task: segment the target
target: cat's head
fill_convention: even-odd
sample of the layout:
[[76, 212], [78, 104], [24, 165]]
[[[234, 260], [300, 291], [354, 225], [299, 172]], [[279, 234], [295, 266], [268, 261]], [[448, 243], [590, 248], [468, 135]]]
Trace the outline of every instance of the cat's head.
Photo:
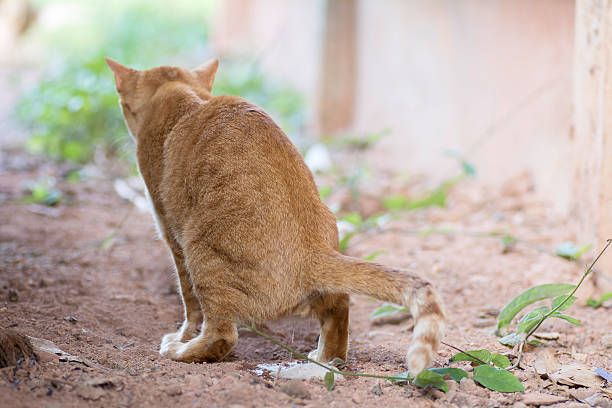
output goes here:
[[126, 124], [131, 135], [136, 138], [141, 128], [151, 101], [157, 92], [166, 86], [187, 86], [189, 90], [202, 99], [207, 100], [211, 98], [211, 90], [219, 63], [217, 59], [211, 60], [192, 70], [169, 66], [163, 66], [141, 71], [127, 67], [107, 57], [106, 62], [113, 72], [117, 91], [120, 97], [120, 104]]

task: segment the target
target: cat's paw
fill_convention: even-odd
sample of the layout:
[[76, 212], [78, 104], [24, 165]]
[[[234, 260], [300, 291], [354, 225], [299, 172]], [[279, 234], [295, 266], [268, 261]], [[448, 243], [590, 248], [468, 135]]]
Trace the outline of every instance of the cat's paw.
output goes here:
[[168, 336], [171, 336], [177, 333], [171, 333], [163, 337], [159, 352], [162, 357], [167, 357], [171, 359], [176, 359], [178, 351], [184, 343], [177, 340], [171, 341], [166, 338], [173, 338]]
[[312, 360], [319, 361], [320, 361], [319, 356], [319, 351], [320, 350], [316, 349], [308, 353], [308, 358]]
[[180, 331], [165, 334], [162, 338], [160, 347], [160, 351], [168, 344], [173, 342], [180, 341], [182, 336], [182, 332], [179, 330]]

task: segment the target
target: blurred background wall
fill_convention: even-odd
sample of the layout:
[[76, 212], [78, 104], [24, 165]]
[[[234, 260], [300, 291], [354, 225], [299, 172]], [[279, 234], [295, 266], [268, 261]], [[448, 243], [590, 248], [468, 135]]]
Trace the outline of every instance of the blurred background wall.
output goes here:
[[[488, 184], [498, 184], [509, 177], [527, 171], [532, 175], [537, 193], [563, 214], [570, 209], [572, 169], [569, 163], [572, 146], [572, 82], [575, 2], [570, 0], [464, 1], [442, 0], [425, 2], [414, 0], [338, 0], [333, 2], [288, 0], [228, 0], [220, 3], [219, 18], [213, 19], [212, 36], [215, 47], [221, 54], [252, 54], [260, 61], [265, 71], [288, 81], [305, 94], [312, 113], [312, 126], [315, 133], [355, 133], [389, 131], [376, 148], [381, 152], [379, 165], [407, 173], [422, 172], [439, 179], [449, 175], [443, 158], [446, 150], [458, 151], [477, 166], [479, 179]], [[330, 110], [344, 118], [341, 122], [325, 119]]]

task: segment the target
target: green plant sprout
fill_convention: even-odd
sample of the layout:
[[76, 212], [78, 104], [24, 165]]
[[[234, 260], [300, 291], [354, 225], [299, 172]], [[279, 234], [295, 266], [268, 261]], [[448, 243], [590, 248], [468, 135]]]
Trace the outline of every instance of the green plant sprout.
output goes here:
[[[352, 212], [340, 217], [339, 222], [343, 222], [350, 225], [351, 229], [341, 233], [339, 244], [339, 248], [341, 252], [345, 252], [348, 248], [350, 242], [356, 235], [373, 229], [382, 227], [385, 223], [389, 221], [390, 215], [385, 213], [374, 215], [364, 219], [358, 212]], [[380, 253], [376, 254], [371, 254], [375, 259]]]
[[410, 211], [433, 207], [446, 207], [448, 194], [450, 190], [460, 179], [460, 177], [444, 182], [438, 187], [420, 198], [412, 199], [402, 195], [393, 195], [383, 198], [382, 204], [385, 209], [392, 211]]
[[605, 245], [586, 270], [576, 285], [562, 284], [554, 284], [540, 285], [529, 289], [515, 298], [502, 309], [498, 318], [497, 331], [498, 335], [503, 335], [502, 331], [512, 320], [517, 314], [527, 306], [539, 300], [552, 298], [551, 306], [540, 306], [526, 313], [517, 323], [515, 331], [501, 338], [499, 343], [512, 347], [519, 345], [517, 360], [513, 367], [517, 367], [521, 363], [524, 345], [529, 342], [529, 339], [547, 319], [552, 318], [562, 319], [574, 325], [580, 325], [580, 321], [574, 317], [561, 313], [569, 308], [576, 300], [575, 293], [592, 271], [594, 266], [612, 243], [612, 239], [608, 239]]
[[567, 260], [576, 261], [580, 259], [582, 255], [583, 255], [591, 249], [591, 245], [589, 244], [578, 246], [571, 242], [563, 242], [557, 246], [555, 253], [559, 256]]
[[26, 187], [29, 194], [22, 199], [26, 203], [42, 204], [48, 206], [54, 206], [60, 203], [63, 195], [61, 191], [56, 186], [55, 179], [50, 177], [46, 177], [27, 183]]
[[383, 198], [382, 203], [383, 207], [390, 211], [411, 211], [434, 207], [446, 207], [448, 196], [453, 187], [463, 180], [469, 177], [474, 177], [476, 174], [476, 168], [469, 162], [457, 154], [451, 156], [457, 159], [462, 170], [461, 174], [444, 181], [437, 187], [420, 198], [412, 199], [402, 195], [393, 195]]
[[612, 300], [612, 292], [609, 292], [605, 293], [598, 299], [591, 298], [587, 299], [586, 304], [588, 306], [596, 309], [603, 306], [606, 301]]

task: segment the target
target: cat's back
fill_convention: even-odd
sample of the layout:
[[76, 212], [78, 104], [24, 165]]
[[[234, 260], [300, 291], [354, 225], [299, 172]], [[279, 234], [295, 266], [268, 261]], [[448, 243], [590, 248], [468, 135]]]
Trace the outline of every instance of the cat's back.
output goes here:
[[284, 133], [268, 115], [259, 107], [239, 97], [227, 96], [218, 96], [204, 103], [171, 132], [165, 144], [166, 166], [177, 166], [174, 170], [194, 178], [207, 178], [210, 182], [219, 177], [212, 177], [239, 173], [244, 176], [249, 175], [253, 178], [260, 176], [279, 187], [279, 182], [287, 181], [288, 176], [293, 181], [304, 184], [301, 188], [311, 192], [317, 192], [310, 173], [297, 150]]
[[[333, 218], [320, 201], [314, 181], [300, 154], [284, 133], [262, 109], [241, 98], [224, 96], [211, 98], [173, 130], [166, 141], [164, 162], [166, 202], [178, 219], [187, 219], [190, 214], [198, 213], [198, 222], [208, 222], [216, 225], [220, 219], [241, 220], [240, 225], [261, 223], [262, 228], [266, 225], [280, 229], [298, 230], [300, 225], [335, 225]], [[334, 235], [326, 228], [326, 235]]]

